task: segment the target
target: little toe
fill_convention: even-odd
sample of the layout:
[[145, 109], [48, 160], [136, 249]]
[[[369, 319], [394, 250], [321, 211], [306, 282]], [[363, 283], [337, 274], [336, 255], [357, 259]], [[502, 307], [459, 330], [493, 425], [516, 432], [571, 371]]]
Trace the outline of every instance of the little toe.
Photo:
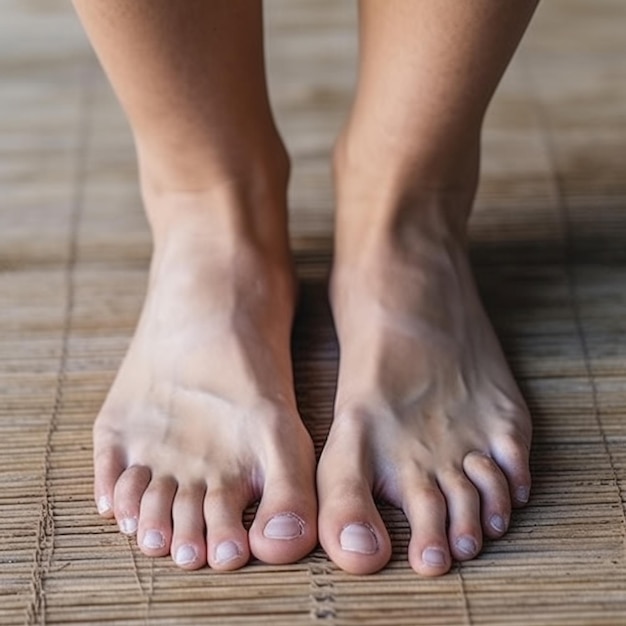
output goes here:
[[419, 574], [426, 576], [435, 576], [445, 574], [451, 568], [451, 559], [446, 531], [446, 501], [440, 489], [435, 484], [418, 484], [407, 490], [404, 507], [412, 532], [409, 548], [409, 561], [413, 569]]
[[169, 553], [172, 534], [172, 505], [177, 486], [176, 481], [170, 477], [153, 478], [144, 493], [141, 502], [138, 532], [138, 544], [143, 553], [150, 556], [163, 556]]
[[473, 452], [465, 456], [463, 467], [466, 474], [480, 494], [481, 506], [481, 516], [483, 531], [489, 538], [496, 538], [502, 536], [508, 528], [511, 514], [511, 502], [508, 483], [506, 478], [495, 462], [488, 456], [479, 452]]
[[[293, 563], [307, 555], [315, 547], [317, 540], [317, 508], [314, 483], [306, 484], [300, 479], [295, 480], [285, 476], [267, 474], [264, 491], [249, 533], [250, 549], [255, 556], [266, 563], [278, 564]], [[291, 476], [298, 476], [294, 472]]]
[[451, 554], [456, 560], [463, 561], [474, 558], [481, 549], [482, 541], [480, 502], [479, 495], [473, 484], [460, 472], [452, 471], [444, 479], [440, 479], [440, 483], [446, 502], [448, 514], [448, 535]]
[[224, 571], [234, 570], [242, 567], [249, 561], [250, 553], [248, 538], [242, 520], [246, 502], [242, 494], [236, 489], [220, 488], [207, 491], [204, 500], [204, 517], [206, 524], [207, 548], [207, 556], [209, 565], [214, 569]]
[[319, 534], [320, 543], [332, 561], [345, 571], [356, 574], [369, 574], [381, 570], [391, 558], [391, 546], [388, 534], [374, 501], [369, 484], [363, 480], [337, 479], [324, 480], [320, 475], [319, 482], [320, 501]]
[[172, 558], [179, 567], [190, 570], [199, 568], [205, 565], [207, 561], [207, 553], [205, 537], [205, 524], [203, 510], [204, 487], [199, 486], [192, 488], [179, 488], [175, 496], [172, 510], [173, 528], [171, 547]]
[[520, 437], [508, 435], [496, 439], [491, 448], [491, 455], [507, 478], [509, 486], [512, 504], [516, 507], [524, 506], [528, 501], [530, 496], [531, 478], [529, 464], [529, 454], [530, 446]]
[[114, 506], [113, 508], [115, 486], [126, 466], [126, 461], [124, 453], [119, 449], [115, 447], [108, 447], [97, 450], [94, 456], [94, 496], [98, 512], [102, 516], [106, 518], [112, 518], [114, 514]]
[[120, 476], [115, 486], [114, 493], [114, 513], [120, 529], [123, 534], [132, 535], [137, 532], [140, 513], [140, 503], [146, 488], [150, 481], [151, 473], [149, 468], [145, 466], [135, 465], [127, 468]]

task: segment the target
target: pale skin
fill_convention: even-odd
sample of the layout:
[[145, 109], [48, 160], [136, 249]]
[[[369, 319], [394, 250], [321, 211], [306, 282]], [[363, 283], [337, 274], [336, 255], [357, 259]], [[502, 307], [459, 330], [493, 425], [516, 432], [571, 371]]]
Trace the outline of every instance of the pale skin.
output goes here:
[[[486, 537], [494, 539], [506, 533], [513, 509], [529, 500], [531, 420], [478, 296], [466, 254], [466, 225], [477, 185], [480, 131], [485, 110], [535, 8], [535, 1], [360, 0], [360, 76], [352, 110], [335, 148], [336, 238], [330, 295], [341, 351], [334, 421], [317, 468], [311, 440], [298, 414], [293, 387], [289, 340], [296, 295], [287, 233], [286, 196], [289, 162], [270, 112], [263, 67], [261, 5], [254, 0], [189, 0], [183, 4], [164, 0], [75, 0], [75, 5], [131, 125], [137, 149], [143, 198], [155, 242], [148, 292], [134, 339], [94, 426], [95, 499], [102, 516], [116, 519], [122, 532], [135, 534], [146, 556], [171, 556], [181, 568], [238, 569], [254, 556], [268, 563], [292, 563], [305, 556], [319, 540], [333, 562], [351, 573], [371, 573], [383, 568], [391, 556], [390, 540], [374, 501], [375, 496], [403, 509], [412, 530], [408, 558], [415, 572], [429, 576], [444, 574], [455, 560], [474, 559]], [[242, 511], [257, 499], [260, 503], [249, 531], [242, 524]]]

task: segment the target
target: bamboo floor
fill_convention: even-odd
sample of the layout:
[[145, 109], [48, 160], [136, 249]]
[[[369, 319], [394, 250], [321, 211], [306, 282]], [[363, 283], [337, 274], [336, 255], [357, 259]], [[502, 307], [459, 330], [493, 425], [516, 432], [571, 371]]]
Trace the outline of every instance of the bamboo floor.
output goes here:
[[[130, 134], [68, 2], [57, 0], [0, 0], [0, 624], [186, 624], [298, 626], [308, 624], [381, 626], [429, 624], [584, 625], [626, 625], [625, 485], [626, 481], [626, 40], [623, 36], [626, 6], [621, 0], [546, 0], [540, 9], [492, 104], [484, 133], [483, 180], [472, 222], [472, 256], [483, 297], [534, 416], [533, 491], [529, 507], [515, 513], [509, 534], [487, 545], [478, 560], [454, 566], [448, 576], [426, 580], [415, 575], [405, 562], [409, 528], [400, 512], [382, 508], [395, 547], [392, 562], [380, 573], [366, 578], [345, 574], [332, 565], [320, 548], [296, 565], [276, 567], [254, 562], [237, 573], [181, 572], [168, 559], [150, 560], [95, 512], [91, 492], [91, 425], [130, 340], [144, 292], [151, 243], [139, 200]], [[319, 450], [330, 424], [338, 352], [324, 293], [331, 252], [333, 203], [327, 162], [333, 138], [346, 113], [354, 80], [356, 44], [354, 3], [325, 0], [268, 0], [266, 8], [269, 68], [273, 102], [296, 166], [291, 189], [292, 237], [302, 284], [302, 302], [294, 333], [294, 358], [300, 408]]]

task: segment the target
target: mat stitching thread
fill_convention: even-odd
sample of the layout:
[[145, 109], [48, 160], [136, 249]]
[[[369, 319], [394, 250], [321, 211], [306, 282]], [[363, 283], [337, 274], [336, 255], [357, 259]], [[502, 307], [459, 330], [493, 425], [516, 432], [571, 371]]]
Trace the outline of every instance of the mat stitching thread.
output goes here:
[[461, 593], [465, 623], [467, 626], [471, 626], [473, 623], [469, 604], [469, 600], [466, 589], [465, 585], [465, 581], [463, 573], [463, 565], [459, 562], [456, 567], [457, 579], [458, 579]]
[[311, 578], [310, 589], [311, 587], [310, 595], [312, 602], [311, 617], [313, 622], [323, 621], [325, 623], [330, 625], [334, 624], [337, 616], [335, 602], [335, 589], [333, 580], [330, 576], [332, 569], [326, 557], [312, 554], [308, 565], [309, 573]]
[[[577, 277], [575, 271], [566, 263], [565, 271], [567, 279], [569, 296], [577, 334], [580, 343], [586, 375], [588, 380], [591, 394], [593, 410], [593, 416], [600, 434], [601, 441], [608, 460], [612, 475], [612, 482], [621, 505], [622, 523], [622, 534], [626, 533], [626, 514], [625, 499], [619, 481], [615, 461], [609, 445], [598, 402], [598, 391], [597, 382], [591, 362], [589, 347], [587, 338], [582, 321], [579, 303]], [[566, 206], [562, 203], [561, 208], [564, 215], [567, 236], [566, 250], [570, 249], [570, 242], [571, 237], [568, 212]]]
[[54, 499], [51, 494], [52, 486], [50, 475], [52, 447], [52, 440], [58, 426], [59, 416], [63, 407], [69, 349], [69, 340], [72, 329], [75, 294], [74, 274], [77, 261], [78, 234], [82, 215], [86, 157], [88, 150], [88, 140], [90, 128], [90, 115], [92, 96], [92, 83], [89, 79], [90, 60], [80, 68], [81, 76], [79, 80], [81, 87], [77, 128], [76, 160], [73, 181], [73, 193], [68, 233], [68, 255], [64, 270], [65, 302], [63, 325], [61, 331], [61, 351], [58, 367], [54, 402], [46, 430], [42, 474], [43, 491], [40, 514], [38, 521], [34, 560], [30, 583], [31, 597], [26, 610], [25, 620], [28, 625], [46, 623], [46, 610], [45, 581], [51, 566], [54, 550], [55, 525], [54, 520]]
[[[554, 191], [556, 196], [558, 213], [562, 229], [564, 256], [563, 264], [574, 323], [580, 344], [585, 372], [590, 388], [594, 418], [600, 435], [601, 442], [608, 460], [612, 476], [612, 482], [619, 500], [622, 519], [622, 535], [626, 534], [626, 501], [618, 477], [615, 461], [609, 445], [598, 401], [598, 387], [591, 360], [588, 342], [583, 323], [579, 303], [579, 296], [577, 274], [569, 262], [572, 255], [573, 240], [569, 207], [564, 190], [564, 182], [557, 166], [556, 152], [552, 134], [549, 129], [547, 117], [539, 97], [534, 97], [535, 111], [542, 133], [546, 150], [551, 167], [551, 178], [554, 184]], [[535, 94], [537, 93], [532, 81], [530, 70], [526, 67], [526, 74], [527, 82]]]
[[[144, 623], [148, 624], [150, 612], [153, 587], [153, 569], [151, 568], [150, 576], [151, 576], [149, 591], [146, 591], [140, 575], [132, 544], [131, 537], [127, 536], [125, 537], [133, 573], [135, 581], [139, 589], [140, 595], [143, 599], [144, 603]], [[153, 558], [150, 561], [151, 566], [153, 566]]]

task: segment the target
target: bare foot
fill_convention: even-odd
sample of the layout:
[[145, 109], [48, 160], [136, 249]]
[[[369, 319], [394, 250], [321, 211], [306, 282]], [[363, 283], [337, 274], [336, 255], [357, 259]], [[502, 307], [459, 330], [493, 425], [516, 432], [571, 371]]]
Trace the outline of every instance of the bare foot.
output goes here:
[[342, 350], [334, 421], [318, 467], [319, 525], [320, 540], [331, 559], [347, 571], [367, 574], [384, 567], [391, 555], [390, 541], [371, 494], [404, 510], [412, 530], [408, 557], [415, 572], [431, 576], [446, 573], [453, 559], [468, 560], [479, 554], [484, 536], [497, 539], [507, 531], [513, 506], [521, 506], [528, 500], [530, 485], [528, 455], [531, 436], [531, 419], [479, 299], [465, 251], [464, 228], [451, 228], [444, 216], [457, 203], [463, 216], [468, 212], [459, 199], [438, 198], [433, 193], [414, 198], [394, 215], [380, 211], [377, 215], [359, 205], [353, 214], [341, 214], [330, 297]]
[[[148, 214], [159, 215], [160, 223], [152, 223], [156, 241], [147, 296], [136, 334], [94, 427], [95, 497], [101, 515], [115, 517], [122, 532], [137, 535], [138, 545], [147, 556], [162, 556], [170, 553], [179, 566], [192, 570], [207, 563], [219, 570], [239, 569], [253, 555], [268, 563], [291, 563], [307, 554], [316, 544], [315, 462], [312, 442], [297, 412], [293, 389], [290, 355], [290, 333], [294, 304], [294, 286], [284, 232], [274, 235], [267, 219], [264, 233], [255, 233], [224, 204], [240, 201], [242, 197], [195, 194], [158, 198], [148, 203]], [[253, 501], [261, 500], [249, 533], [242, 524], [242, 511]]]

